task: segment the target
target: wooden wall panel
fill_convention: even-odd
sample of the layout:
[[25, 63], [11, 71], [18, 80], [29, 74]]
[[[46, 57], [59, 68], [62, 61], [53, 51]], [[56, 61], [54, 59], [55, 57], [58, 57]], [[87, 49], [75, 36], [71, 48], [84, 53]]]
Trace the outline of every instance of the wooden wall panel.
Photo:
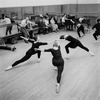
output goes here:
[[44, 6], [44, 12], [53, 13], [61, 13], [61, 5], [56, 5], [52, 6]]

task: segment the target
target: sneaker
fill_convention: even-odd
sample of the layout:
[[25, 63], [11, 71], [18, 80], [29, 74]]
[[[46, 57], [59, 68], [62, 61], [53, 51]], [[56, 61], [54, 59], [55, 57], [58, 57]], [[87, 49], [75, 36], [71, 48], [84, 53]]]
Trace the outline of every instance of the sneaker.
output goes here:
[[9, 66], [4, 70], [7, 71], [13, 68], [12, 66]]
[[100, 36], [99, 36], [96, 38], [100, 39]]
[[26, 40], [24, 40], [25, 43], [30, 43]]
[[13, 46], [12, 51], [15, 51], [16, 49], [16, 47], [14, 47]]
[[69, 57], [64, 57], [65, 59], [69, 59]]
[[59, 69], [56, 67], [52, 68], [56, 71]]
[[96, 43], [99, 41], [97, 40], [93, 41]]
[[60, 89], [60, 84], [58, 82], [56, 85], [56, 93], [59, 93]]
[[90, 51], [88, 52], [92, 55], [90, 56], [95, 56], [95, 54]]
[[69, 54], [68, 54], [63, 58], [68, 59], [69, 59]]
[[39, 64], [40, 60], [39, 57], [37, 61]]

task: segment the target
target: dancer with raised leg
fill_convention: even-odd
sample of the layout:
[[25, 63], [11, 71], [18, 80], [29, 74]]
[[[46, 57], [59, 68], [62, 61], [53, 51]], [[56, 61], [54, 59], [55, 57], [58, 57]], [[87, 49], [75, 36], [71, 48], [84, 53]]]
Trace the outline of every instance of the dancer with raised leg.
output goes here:
[[64, 60], [63, 60], [60, 48], [59, 42], [56, 40], [55, 42], [54, 40], [53, 47], [49, 49], [45, 49], [41, 51], [47, 52], [51, 52], [52, 56], [53, 56], [52, 60], [52, 64], [56, 67], [57, 67], [57, 80], [56, 89], [56, 93], [59, 93], [60, 89], [60, 85], [62, 73], [64, 68]]

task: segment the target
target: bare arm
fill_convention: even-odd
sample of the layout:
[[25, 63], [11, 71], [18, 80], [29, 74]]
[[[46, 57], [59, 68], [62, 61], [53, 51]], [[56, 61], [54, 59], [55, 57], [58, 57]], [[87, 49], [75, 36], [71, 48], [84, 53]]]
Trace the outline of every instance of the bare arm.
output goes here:
[[59, 43], [60, 39], [58, 39], [48, 42], [48, 44], [52, 43], [56, 41], [58, 41]]
[[30, 42], [31, 43], [35, 42], [34, 41], [34, 39], [29, 39], [22, 36], [20, 36], [21, 38], [25, 40]]

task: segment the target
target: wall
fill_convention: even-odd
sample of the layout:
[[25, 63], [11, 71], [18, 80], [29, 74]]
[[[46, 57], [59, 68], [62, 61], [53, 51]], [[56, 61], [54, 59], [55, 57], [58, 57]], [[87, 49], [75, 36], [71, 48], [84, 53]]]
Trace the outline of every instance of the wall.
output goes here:
[[70, 0], [0, 0], [0, 8], [11, 7], [22, 7], [35, 6], [44, 6], [51, 5], [55, 5], [68, 4]]
[[[82, 16], [88, 16], [95, 17], [100, 16], [100, 4], [65, 4], [63, 5], [56, 5], [46, 6], [42, 6], [26, 7], [20, 7], [4, 8], [0, 8], [0, 14], [5, 14], [9, 16], [9, 17], [15, 14], [19, 15], [18, 16], [18, 19], [23, 19], [26, 13], [27, 14], [35, 14], [33, 15], [48, 13], [58, 14], [63, 13], [75, 15], [79, 17]], [[75, 0], [73, 3], [76, 2]]]
[[1, 8], [0, 10], [0, 14], [4, 14], [10, 17], [15, 14], [17, 14], [18, 18], [19, 19], [23, 19], [26, 15], [33, 14], [35, 15], [48, 13], [59, 14], [61, 13], [61, 5], [54, 5], [50, 6], [42, 6], [28, 7], [21, 7], [7, 8]]

